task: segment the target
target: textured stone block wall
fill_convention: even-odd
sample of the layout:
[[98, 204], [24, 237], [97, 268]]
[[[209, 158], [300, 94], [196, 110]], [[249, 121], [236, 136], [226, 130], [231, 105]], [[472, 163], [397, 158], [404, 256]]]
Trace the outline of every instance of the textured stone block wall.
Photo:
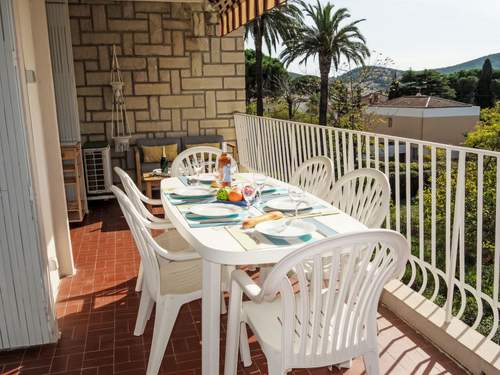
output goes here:
[[[245, 110], [245, 77], [243, 31], [239, 30], [222, 38], [218, 36], [217, 15], [198, 4], [93, 0], [70, 0], [69, 8], [82, 141], [109, 139], [112, 96], [110, 84], [112, 45], [116, 45], [124, 81], [129, 124], [133, 138], [215, 134], [221, 134], [228, 140], [235, 140], [234, 124], [231, 113]], [[132, 169], [131, 157], [124, 167]], [[114, 155], [115, 158], [122, 158], [125, 164], [125, 155]]]

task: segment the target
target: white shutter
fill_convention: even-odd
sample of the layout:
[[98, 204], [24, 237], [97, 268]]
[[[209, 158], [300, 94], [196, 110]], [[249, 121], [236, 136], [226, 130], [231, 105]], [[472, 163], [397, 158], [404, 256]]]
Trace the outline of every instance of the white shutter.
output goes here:
[[80, 130], [76, 87], [73, 60], [71, 33], [69, 19], [69, 11], [66, 1], [62, 1], [55, 2], [52, 0], [46, 4], [49, 37], [56, 106], [59, 131], [59, 135], [61, 143], [73, 143], [80, 142]]
[[43, 344], [55, 341], [57, 337], [49, 292], [47, 261], [42, 254], [34, 208], [32, 204], [31, 181], [28, 159], [28, 149], [20, 93], [19, 76], [15, 62], [15, 44], [12, 5], [11, 0], [1, 0], [0, 5], [0, 349]]

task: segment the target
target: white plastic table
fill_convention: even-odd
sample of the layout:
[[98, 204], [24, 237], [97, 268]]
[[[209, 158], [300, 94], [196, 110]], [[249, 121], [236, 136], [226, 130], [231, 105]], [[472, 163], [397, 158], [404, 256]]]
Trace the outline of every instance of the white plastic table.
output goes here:
[[[202, 375], [219, 375], [220, 327], [221, 265], [253, 265], [275, 263], [300, 246], [298, 245], [284, 246], [267, 249], [247, 251], [223, 226], [213, 227], [191, 228], [180, 211], [167, 199], [163, 193], [177, 187], [184, 187], [183, 182], [177, 178], [168, 178], [161, 181], [161, 197], [166, 214], [172, 223], [187, 242], [201, 255], [203, 268], [202, 305]], [[332, 228], [338, 233], [344, 233], [366, 229], [364, 225], [345, 213], [339, 213], [334, 215], [314, 217], [320, 222]], [[268, 184], [287, 187], [287, 184], [268, 177]], [[327, 203], [315, 198], [320, 202], [325, 204]], [[238, 174], [244, 177], [245, 174]]]

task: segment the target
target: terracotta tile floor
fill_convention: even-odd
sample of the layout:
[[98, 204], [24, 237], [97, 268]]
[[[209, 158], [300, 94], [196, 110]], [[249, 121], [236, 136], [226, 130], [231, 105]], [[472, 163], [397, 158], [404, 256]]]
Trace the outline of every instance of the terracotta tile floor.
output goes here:
[[[57, 312], [61, 337], [57, 344], [15, 351], [0, 353], [0, 374], [53, 374], [86, 375], [121, 374], [125, 375], [144, 374], [152, 335], [152, 319], [143, 337], [132, 336], [139, 299], [134, 289], [139, 260], [132, 238], [116, 204], [111, 201], [99, 203], [81, 226], [72, 227], [71, 232], [75, 260], [78, 271], [76, 275], [61, 281]], [[462, 370], [423, 338], [412, 330], [387, 309], [381, 308], [379, 317], [381, 366], [383, 374], [464, 374]], [[196, 301], [182, 308], [167, 349], [161, 371], [165, 374], [191, 375], [201, 373], [201, 349], [200, 345], [201, 319], [201, 301]], [[253, 364], [250, 368], [239, 368], [239, 374], [267, 374], [266, 362], [257, 342], [253, 342], [251, 347]], [[362, 359], [356, 359], [349, 370], [334, 370], [333, 373], [364, 374]], [[329, 370], [325, 368], [313, 370], [295, 370], [293, 374], [331, 374]], [[221, 320], [223, 336], [225, 334], [225, 315]], [[224, 340], [220, 345], [224, 349]]]

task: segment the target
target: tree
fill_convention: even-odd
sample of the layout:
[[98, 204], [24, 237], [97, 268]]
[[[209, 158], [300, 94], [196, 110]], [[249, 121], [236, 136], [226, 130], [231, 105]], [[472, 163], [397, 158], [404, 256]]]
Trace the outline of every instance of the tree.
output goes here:
[[500, 151], [500, 103], [497, 103], [496, 107], [481, 110], [480, 121], [475, 130], [467, 134], [465, 141], [465, 145], [471, 147], [485, 149], [493, 151]]
[[332, 114], [331, 117], [331, 121], [335, 127], [346, 128], [356, 130], [360, 130], [362, 126], [361, 121], [362, 112], [361, 93], [361, 87], [357, 86], [352, 89], [348, 87], [345, 83], [339, 80], [337, 80], [331, 85], [330, 94], [331, 104], [330, 109]]
[[364, 20], [358, 20], [345, 24], [350, 15], [346, 8], [340, 8], [335, 11], [333, 4], [328, 3], [324, 6], [317, 0], [315, 4], [309, 4], [301, 0], [299, 2], [304, 14], [313, 22], [307, 24], [302, 16], [296, 20], [298, 24], [293, 37], [284, 41], [287, 47], [280, 56], [287, 66], [293, 61], [300, 58], [300, 63], [306, 63], [311, 58], [318, 57], [321, 83], [320, 82], [319, 122], [322, 126], [327, 124], [329, 82], [329, 75], [332, 65], [337, 70], [342, 58], [352, 63], [363, 65], [364, 59], [370, 55], [365, 39], [359, 30], [357, 25]]
[[478, 82], [476, 91], [475, 96], [475, 100], [476, 104], [483, 108], [492, 108], [495, 104], [495, 97], [492, 88], [493, 71], [490, 59], [486, 59], [483, 65], [480, 77]]
[[456, 93], [455, 100], [466, 103], [474, 103], [474, 93], [475, 93], [478, 81], [478, 78], [473, 73], [469, 75], [458, 74], [449, 76], [449, 83]]
[[288, 74], [278, 78], [277, 83], [280, 89], [281, 95], [287, 103], [288, 115], [288, 119], [293, 119], [301, 103], [306, 103], [310, 96], [319, 90], [319, 80], [317, 77], [306, 75], [293, 78]]
[[251, 35], [254, 41], [255, 47], [255, 84], [256, 90], [255, 94], [257, 99], [257, 115], [262, 116], [264, 111], [263, 102], [263, 84], [264, 80], [263, 75], [263, 43], [265, 43], [270, 55], [275, 48], [280, 39], [285, 40], [289, 39], [295, 28], [295, 21], [300, 15], [298, 8], [292, 4], [285, 4], [261, 15], [261, 16], [254, 19], [246, 25], [245, 34], [246, 39]]
[[[277, 59], [263, 54], [262, 65], [263, 86], [262, 88], [263, 96], [272, 96], [274, 97], [280, 95], [279, 88], [276, 83], [281, 77], [288, 75], [288, 74], [282, 63]], [[255, 50], [247, 49], [245, 52], [245, 63], [246, 72], [245, 76], [246, 82], [246, 96], [247, 104], [249, 104], [251, 100], [257, 98], [256, 77], [257, 64], [256, 63], [256, 54]]]
[[494, 95], [496, 100], [498, 100], [500, 97], [500, 79], [493, 79], [491, 85], [491, 89]]
[[418, 72], [414, 72], [413, 70], [409, 70], [404, 73], [400, 79], [393, 82], [389, 90], [389, 96], [391, 99], [403, 96], [412, 96], [418, 94], [441, 97], [451, 99], [455, 99], [455, 90], [450, 87], [447, 76], [436, 71], [430, 70], [426, 70]]

